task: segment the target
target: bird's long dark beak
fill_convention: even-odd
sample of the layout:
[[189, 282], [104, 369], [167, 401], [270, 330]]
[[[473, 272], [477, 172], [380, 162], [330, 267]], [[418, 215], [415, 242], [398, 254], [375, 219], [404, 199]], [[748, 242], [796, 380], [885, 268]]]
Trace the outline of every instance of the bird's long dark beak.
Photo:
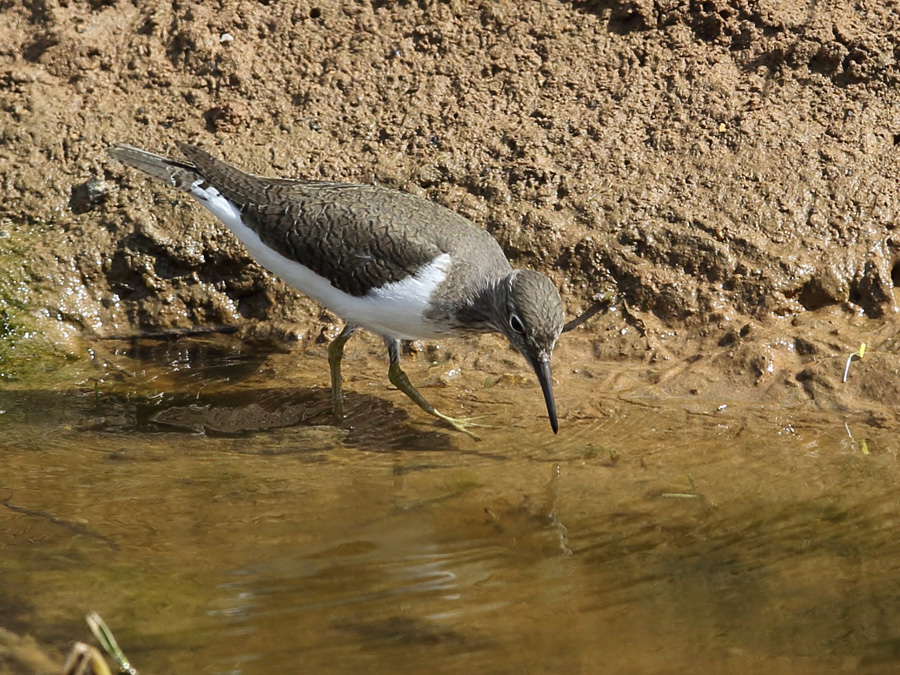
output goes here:
[[558, 422], [556, 409], [552, 386], [551, 365], [549, 360], [541, 360], [534, 363], [534, 368], [543, 392], [548, 412], [550, 423], [554, 433], [558, 433]]

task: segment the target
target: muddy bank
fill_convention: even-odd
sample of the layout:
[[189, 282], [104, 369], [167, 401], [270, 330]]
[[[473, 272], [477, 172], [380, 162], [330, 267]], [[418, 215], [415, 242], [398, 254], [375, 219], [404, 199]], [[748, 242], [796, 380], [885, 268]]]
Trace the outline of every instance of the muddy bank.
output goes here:
[[426, 196], [464, 214], [495, 235], [516, 264], [539, 268], [555, 278], [573, 315], [589, 307], [596, 293], [616, 293], [613, 309], [578, 330], [589, 359], [636, 358], [649, 364], [672, 358], [682, 391], [702, 390], [695, 379], [768, 391], [777, 382], [780, 396], [825, 396], [838, 387], [844, 357], [866, 340], [887, 360], [867, 389], [894, 400], [892, 334], [900, 243], [894, 232], [900, 200], [900, 100], [896, 13], [879, 5], [861, 12], [850, 2], [638, 2], [436, 3], [258, 2], [227, 0], [215, 3], [45, 2], [0, 5], [0, 169], [4, 193], [0, 211], [0, 329], [5, 338], [4, 361], [48, 347], [82, 355], [85, 338], [229, 327], [268, 342], [314, 341], [333, 329], [334, 319], [257, 268], [226, 231], [183, 199], [107, 160], [102, 149], [119, 140], [163, 152], [177, 139], [197, 142], [254, 173], [380, 183]]

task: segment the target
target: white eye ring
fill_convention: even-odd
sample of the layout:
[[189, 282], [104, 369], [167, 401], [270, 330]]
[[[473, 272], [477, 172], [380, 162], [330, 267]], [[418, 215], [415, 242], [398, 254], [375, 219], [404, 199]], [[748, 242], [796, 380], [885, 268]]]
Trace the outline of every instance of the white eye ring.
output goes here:
[[524, 326], [520, 318], [515, 314], [511, 314], [509, 321], [510, 326], [515, 333], [524, 334], [525, 330]]

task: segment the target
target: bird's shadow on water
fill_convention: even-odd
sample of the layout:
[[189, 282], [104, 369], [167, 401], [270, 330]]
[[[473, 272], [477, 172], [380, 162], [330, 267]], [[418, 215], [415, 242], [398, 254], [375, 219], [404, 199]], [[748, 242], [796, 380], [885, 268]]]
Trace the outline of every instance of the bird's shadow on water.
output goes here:
[[[97, 433], [177, 434], [215, 438], [243, 438], [248, 440], [243, 450], [252, 454], [281, 454], [310, 450], [321, 451], [324, 446], [342, 447], [374, 452], [421, 451], [458, 451], [457, 432], [438, 428], [424, 429], [416, 423], [408, 412], [383, 399], [351, 392], [345, 394], [345, 420], [338, 424], [332, 413], [329, 388], [314, 387], [306, 389], [273, 388], [204, 393], [165, 393], [152, 396], [83, 392], [79, 394], [82, 412], [76, 427], [81, 431]], [[435, 423], [426, 418], [422, 425]]]
[[[196, 339], [142, 339], [111, 341], [111, 347], [104, 346], [103, 360], [109, 364], [100, 379], [88, 380], [76, 390], [37, 389], [0, 392], [0, 422], [10, 431], [17, 426], [24, 430], [64, 428], [85, 435], [125, 435], [134, 438], [134, 450], [141, 446], [141, 438], [158, 440], [162, 436], [209, 440], [214, 447], [250, 454], [283, 454], [348, 449], [376, 452], [425, 451], [458, 451], [472, 444], [462, 433], [446, 428], [413, 406], [410, 411], [385, 399], [345, 390], [345, 419], [339, 423], [332, 414], [331, 389], [319, 386], [274, 386], [259, 377], [261, 370], [281, 367], [277, 354], [217, 335]], [[230, 439], [246, 439], [245, 443], [226, 442]]]

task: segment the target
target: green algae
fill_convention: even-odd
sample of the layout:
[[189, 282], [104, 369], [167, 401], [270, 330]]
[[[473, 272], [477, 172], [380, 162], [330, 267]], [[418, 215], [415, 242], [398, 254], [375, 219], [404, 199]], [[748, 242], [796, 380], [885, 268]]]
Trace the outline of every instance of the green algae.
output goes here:
[[0, 231], [0, 383], [9, 385], [30, 383], [36, 379], [59, 379], [61, 369], [78, 362], [88, 363], [89, 350], [74, 327], [62, 321], [54, 309], [52, 273], [41, 273], [42, 264], [34, 252], [48, 249], [47, 234], [24, 227], [10, 227]]

